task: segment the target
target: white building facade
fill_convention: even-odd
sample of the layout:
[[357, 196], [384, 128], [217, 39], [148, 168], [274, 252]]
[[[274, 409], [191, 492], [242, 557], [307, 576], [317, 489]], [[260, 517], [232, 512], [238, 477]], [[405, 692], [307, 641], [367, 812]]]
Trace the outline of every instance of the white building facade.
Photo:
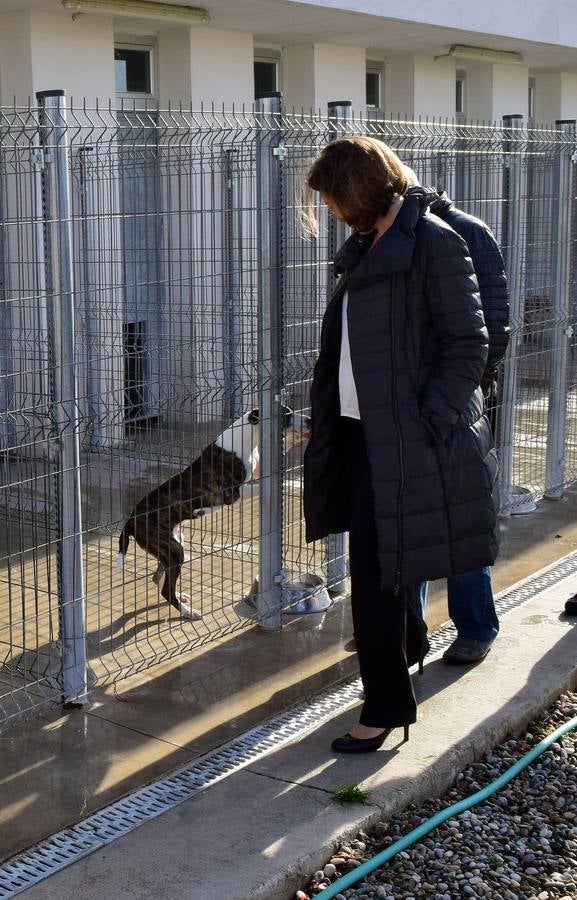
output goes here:
[[[258, 89], [282, 89], [286, 108], [325, 111], [327, 102], [346, 98], [359, 113], [369, 104], [391, 115], [497, 121], [504, 115], [518, 114], [542, 124], [577, 115], [577, 5], [560, 0], [545, 0], [534, 9], [520, 0], [499, 0], [427, 3], [408, 0], [400, 7], [389, 0], [239, 0], [210, 0], [204, 5], [206, 22], [179, 21], [178, 10], [185, 0], [170, 0], [175, 13], [159, 20], [158, 3], [138, 0], [122, 11], [123, 3], [103, 2], [48, 0], [0, 0], [0, 105], [24, 102], [37, 91], [58, 87], [88, 103], [108, 103], [120, 94], [167, 103], [226, 106], [251, 104]], [[155, 6], [156, 18], [146, 11]]]
[[[388, 0], [209, 0], [196, 17], [184, 0], [0, 0], [0, 138], [0, 450], [12, 445], [20, 433], [36, 453], [39, 442], [29, 421], [45, 423], [46, 387], [38, 373], [47, 371], [46, 253], [42, 243], [42, 174], [25, 110], [39, 91], [64, 90], [71, 110], [70, 121], [75, 286], [77, 295], [78, 381], [87, 445], [98, 451], [122, 443], [127, 421], [174, 423], [227, 417], [238, 403], [254, 401], [258, 294], [254, 145], [244, 144], [243, 125], [233, 118], [234, 140], [220, 111], [251, 111], [257, 94], [281, 90], [285, 109], [326, 114], [329, 102], [349, 101], [355, 114], [415, 119], [500, 122], [505, 115], [542, 125], [577, 118], [577, 4], [548, 0], [531, 12], [521, 0], [442, 2], [405, 1], [402, 12]], [[316, 260], [302, 262], [302, 241], [285, 238], [285, 267], [298, 321], [298, 297], [313, 290]], [[487, 202], [480, 210], [486, 217], [499, 208], [503, 176], [500, 159], [466, 175]], [[198, 111], [214, 107], [221, 124], [209, 134]], [[433, 185], [438, 158], [429, 153], [427, 182]], [[154, 109], [178, 111], [181, 104], [189, 119], [154, 114]], [[533, 269], [541, 269], [540, 257], [532, 250]], [[302, 163], [315, 147], [301, 147]], [[298, 282], [308, 265], [310, 283]], [[304, 357], [313, 356], [303, 336]], [[291, 166], [300, 168], [293, 147]], [[533, 218], [542, 208], [531, 204]]]

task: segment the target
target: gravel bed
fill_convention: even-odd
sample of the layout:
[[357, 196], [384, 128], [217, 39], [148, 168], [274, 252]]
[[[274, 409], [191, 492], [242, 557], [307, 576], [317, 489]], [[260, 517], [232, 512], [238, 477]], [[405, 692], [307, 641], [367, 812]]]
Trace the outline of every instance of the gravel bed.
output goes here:
[[[408, 850], [401, 853], [361, 882], [337, 895], [337, 900], [348, 898], [395, 898], [399, 900], [450, 900], [480, 897], [498, 900], [545, 900], [577, 898], [577, 730], [555, 743], [501, 791], [457, 818], [446, 822]], [[381, 851], [440, 810], [468, 796], [493, 781], [555, 728], [577, 715], [577, 693], [566, 693], [518, 739], [506, 741], [458, 776], [453, 786], [441, 800], [409, 806], [405, 812], [390, 822], [380, 822], [370, 834], [360, 833], [356, 839], [342, 844], [321, 872], [315, 873], [295, 896], [300, 900], [312, 898], [331, 882]]]

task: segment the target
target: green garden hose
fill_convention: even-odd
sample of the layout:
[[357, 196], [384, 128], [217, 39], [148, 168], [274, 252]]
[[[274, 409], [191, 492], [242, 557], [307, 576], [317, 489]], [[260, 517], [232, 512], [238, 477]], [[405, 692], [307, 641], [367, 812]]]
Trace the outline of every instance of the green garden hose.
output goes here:
[[557, 740], [570, 731], [577, 728], [577, 716], [555, 730], [516, 762], [507, 771], [481, 790], [437, 813], [383, 851], [340, 878], [325, 889], [315, 895], [315, 900], [328, 900], [350, 887], [401, 852], [420, 840], [441, 824], [482, 802], [504, 787], [536, 758], [553, 744]]

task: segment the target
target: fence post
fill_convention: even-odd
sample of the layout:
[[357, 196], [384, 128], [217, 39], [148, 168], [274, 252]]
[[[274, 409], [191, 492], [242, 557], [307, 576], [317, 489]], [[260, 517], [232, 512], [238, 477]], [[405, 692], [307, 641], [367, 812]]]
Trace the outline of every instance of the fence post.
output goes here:
[[[516, 407], [516, 393], [519, 339], [523, 324], [523, 303], [522, 291], [525, 244], [523, 229], [524, 219], [520, 212], [525, 192], [523, 187], [525, 174], [523, 157], [515, 148], [510, 137], [505, 133], [503, 143], [505, 158], [505, 183], [504, 190], [505, 208], [503, 220], [502, 244], [509, 289], [511, 334], [504, 367], [498, 431], [499, 436], [501, 507], [502, 514], [510, 515], [513, 504], [513, 462]], [[503, 116], [503, 127], [507, 130], [523, 127], [522, 115]]]
[[8, 271], [9, 266], [3, 262], [8, 259], [7, 247], [8, 243], [5, 226], [6, 212], [4, 208], [6, 167], [5, 157], [0, 140], [0, 451], [5, 451], [15, 444], [15, 430], [10, 412], [14, 390], [10, 373], [14, 372], [14, 365], [12, 359], [12, 319], [10, 298], [10, 287]]
[[259, 510], [260, 537], [257, 609], [259, 624], [268, 629], [278, 629], [282, 623], [282, 527], [283, 517], [281, 409], [282, 403], [282, 312], [281, 272], [282, 200], [281, 165], [284, 149], [281, 145], [280, 116], [282, 95], [279, 91], [258, 95], [255, 104], [257, 120], [256, 161], [258, 264], [258, 345], [257, 367], [260, 429], [259, 446], [260, 475]]
[[[345, 534], [330, 534], [325, 540], [325, 560], [326, 580], [328, 589], [336, 593], [342, 593], [346, 590], [345, 581], [347, 574], [346, 539]], [[347, 226], [331, 214], [328, 223], [328, 272], [327, 283], [329, 297], [332, 292], [336, 281], [332, 264], [333, 259], [337, 250], [345, 240], [347, 233]], [[329, 131], [329, 140], [334, 140], [339, 134], [339, 124], [352, 118], [352, 101], [333, 101], [328, 103]]]
[[[553, 262], [552, 269], [553, 279], [552, 310], [554, 321], [549, 392], [547, 438], [545, 493], [546, 499], [560, 499], [564, 495], [567, 386], [571, 257], [572, 213], [572, 173], [573, 164], [571, 148], [563, 142], [558, 149], [555, 181], [558, 186], [558, 196], [555, 239], [553, 246]], [[558, 120], [555, 126], [569, 138], [575, 136], [576, 120]]]
[[99, 331], [99, 317], [100, 293], [98, 287], [98, 273], [94, 264], [98, 245], [97, 226], [94, 215], [97, 205], [95, 195], [95, 185], [90, 156], [94, 155], [94, 148], [89, 145], [82, 145], [78, 152], [80, 191], [80, 200], [83, 236], [83, 245], [84, 293], [87, 299], [85, 306], [85, 330], [88, 356], [86, 377], [87, 383], [87, 404], [89, 412], [89, 445], [91, 450], [98, 452], [105, 447], [105, 441], [101, 426], [107, 421], [103, 399], [101, 364], [101, 349]]
[[226, 398], [229, 405], [229, 416], [234, 422], [242, 413], [243, 395], [242, 352], [242, 302], [240, 280], [241, 235], [237, 223], [241, 215], [238, 185], [238, 151], [235, 146], [224, 151], [223, 169], [225, 208], [223, 239], [225, 250], [225, 264], [223, 276], [224, 298], [224, 341]]
[[78, 400], [75, 363], [75, 306], [72, 251], [70, 157], [64, 90], [38, 92], [40, 139], [43, 156], [43, 204], [47, 301], [48, 305], [51, 413], [57, 457], [56, 492], [58, 524], [58, 580], [60, 637], [62, 654], [63, 702], [68, 705], [83, 703], [86, 693], [86, 661], [84, 591], [82, 556], [82, 536]]

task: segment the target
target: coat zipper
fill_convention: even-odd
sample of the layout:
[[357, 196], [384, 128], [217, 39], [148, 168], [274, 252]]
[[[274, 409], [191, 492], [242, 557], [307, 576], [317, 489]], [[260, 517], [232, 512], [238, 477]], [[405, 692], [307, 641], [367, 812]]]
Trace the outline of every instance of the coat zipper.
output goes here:
[[397, 566], [393, 591], [395, 596], [399, 596], [401, 577], [401, 564], [403, 548], [402, 533], [402, 505], [405, 479], [403, 438], [400, 426], [399, 415], [397, 389], [396, 333], [393, 301], [394, 291], [391, 291], [391, 324], [392, 370], [393, 413], [398, 440], [399, 452], [400, 484], [397, 499], [397, 523], [398, 539]]

